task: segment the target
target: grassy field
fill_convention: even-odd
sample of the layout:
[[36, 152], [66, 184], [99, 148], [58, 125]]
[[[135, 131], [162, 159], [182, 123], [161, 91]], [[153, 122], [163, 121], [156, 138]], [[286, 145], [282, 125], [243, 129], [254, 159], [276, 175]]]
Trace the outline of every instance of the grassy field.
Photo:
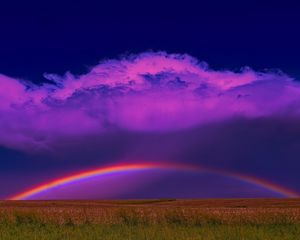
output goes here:
[[52, 239], [62, 240], [67, 239], [97, 239], [116, 239], [173, 239], [238, 240], [275, 240], [300, 239], [300, 199], [222, 199], [188, 200], [161, 199], [159, 200], [95, 201], [0, 201], [0, 239], [22, 240], [31, 239], [45, 240]]

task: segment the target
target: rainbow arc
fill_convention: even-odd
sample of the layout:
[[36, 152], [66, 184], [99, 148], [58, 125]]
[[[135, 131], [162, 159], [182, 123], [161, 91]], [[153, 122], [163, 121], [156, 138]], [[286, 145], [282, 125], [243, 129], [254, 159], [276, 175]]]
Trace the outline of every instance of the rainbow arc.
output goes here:
[[10, 200], [24, 200], [32, 198], [36, 195], [50, 190], [54, 188], [76, 182], [93, 177], [100, 176], [104, 176], [117, 173], [126, 172], [130, 172], [139, 171], [160, 169], [188, 171], [195, 171], [199, 172], [202, 171], [219, 174], [252, 184], [260, 186], [277, 193], [282, 195], [285, 197], [299, 197], [299, 194], [296, 192], [288, 189], [284, 187], [256, 177], [243, 174], [239, 173], [224, 171], [211, 168], [202, 167], [182, 164], [178, 164], [146, 163], [141, 164], [130, 164], [118, 165], [107, 167], [98, 168], [77, 173], [53, 180], [31, 188], [27, 190], [8, 198]]

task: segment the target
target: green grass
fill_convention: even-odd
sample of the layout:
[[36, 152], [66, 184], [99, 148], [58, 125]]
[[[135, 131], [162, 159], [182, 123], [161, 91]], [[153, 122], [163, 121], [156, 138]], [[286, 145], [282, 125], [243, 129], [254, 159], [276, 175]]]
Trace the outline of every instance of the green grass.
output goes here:
[[0, 240], [105, 240], [153, 240], [253, 240], [295, 240], [300, 239], [300, 199], [255, 199], [191, 200], [157, 199], [157, 200], [94, 201], [0, 201]]
[[52, 224], [24, 223], [19, 224], [5, 223], [0, 224], [0, 240], [7, 240], [61, 240], [108, 240], [122, 239], [139, 240], [161, 240], [185, 240], [189, 239], [200, 240], [283, 240], [296, 240], [300, 234], [300, 225], [295, 224], [291, 225], [218, 225], [191, 226], [176, 224], [162, 224], [164, 225], [152, 224], [133, 225], [127, 224], [108, 225], [94, 224], [83, 224], [79, 225], [67, 224], [62, 225]]

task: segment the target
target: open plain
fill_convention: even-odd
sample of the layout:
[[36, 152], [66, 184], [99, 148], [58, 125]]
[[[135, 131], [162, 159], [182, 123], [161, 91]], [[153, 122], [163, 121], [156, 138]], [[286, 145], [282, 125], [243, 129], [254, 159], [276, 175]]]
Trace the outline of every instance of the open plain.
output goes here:
[[197, 239], [213, 240], [218, 239], [239, 240], [243, 239], [248, 240], [256, 239], [271, 240], [297, 239], [300, 234], [300, 199], [215, 199], [191, 200], [169, 199], [157, 199], [153, 200], [128, 200], [72, 201], [0, 201], [0, 240], [9, 239], [13, 240], [22, 239], [78, 239], [82, 240], [89, 239]]

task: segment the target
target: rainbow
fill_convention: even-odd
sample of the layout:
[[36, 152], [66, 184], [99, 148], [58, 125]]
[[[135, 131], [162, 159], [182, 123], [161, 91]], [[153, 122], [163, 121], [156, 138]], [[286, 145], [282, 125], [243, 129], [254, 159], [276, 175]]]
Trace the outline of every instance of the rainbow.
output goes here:
[[243, 174], [231, 172], [215, 169], [190, 165], [178, 164], [146, 163], [141, 164], [129, 164], [112, 166], [108, 167], [104, 167], [91, 170], [87, 170], [82, 172], [67, 176], [53, 180], [37, 186], [8, 198], [8, 200], [25, 200], [35, 195], [52, 189], [56, 187], [80, 181], [81, 180], [86, 179], [97, 176], [103, 176], [116, 173], [137, 171], [148, 170], [163, 169], [174, 170], [197, 171], [197, 172], [202, 171], [219, 174], [253, 184], [260, 186], [269, 190], [280, 194], [286, 197], [299, 197], [299, 194], [293, 191], [281, 186], [256, 177], [251, 176]]

